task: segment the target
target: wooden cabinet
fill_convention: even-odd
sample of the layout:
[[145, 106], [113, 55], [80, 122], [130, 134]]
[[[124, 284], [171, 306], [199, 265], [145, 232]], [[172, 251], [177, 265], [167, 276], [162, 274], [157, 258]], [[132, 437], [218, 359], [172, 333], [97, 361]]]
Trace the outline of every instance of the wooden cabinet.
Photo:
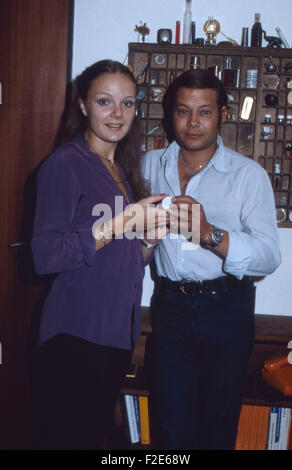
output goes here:
[[[283, 227], [292, 227], [292, 49], [253, 48], [209, 46], [199, 47], [188, 45], [166, 45], [129, 43], [129, 64], [132, 68], [136, 77], [142, 75], [138, 80], [139, 85], [138, 110], [141, 121], [143, 137], [143, 150], [149, 150], [161, 148], [167, 145], [167, 139], [160, 122], [163, 116], [162, 103], [164, 93], [171, 80], [190, 68], [194, 56], [198, 57], [201, 69], [210, 69], [223, 80], [229, 97], [229, 107], [227, 121], [222, 128], [221, 133], [225, 145], [258, 161], [268, 171], [274, 190], [278, 224]], [[144, 65], [146, 70], [142, 76]]]

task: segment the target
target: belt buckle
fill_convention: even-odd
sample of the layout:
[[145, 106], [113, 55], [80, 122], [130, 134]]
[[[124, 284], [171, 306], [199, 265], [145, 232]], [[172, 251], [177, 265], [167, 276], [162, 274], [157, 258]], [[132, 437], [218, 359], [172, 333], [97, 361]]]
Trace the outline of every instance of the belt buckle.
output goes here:
[[[184, 281], [179, 287], [181, 291], [184, 295], [194, 295], [198, 293], [202, 293], [202, 286], [201, 281], [199, 281], [199, 285], [195, 285], [197, 284], [190, 282], [192, 281]], [[188, 284], [190, 288], [188, 290], [187, 286]]]
[[189, 295], [188, 294], [185, 289], [185, 286], [186, 282], [185, 282], [181, 284], [180, 284], [179, 288], [181, 292], [185, 295]]

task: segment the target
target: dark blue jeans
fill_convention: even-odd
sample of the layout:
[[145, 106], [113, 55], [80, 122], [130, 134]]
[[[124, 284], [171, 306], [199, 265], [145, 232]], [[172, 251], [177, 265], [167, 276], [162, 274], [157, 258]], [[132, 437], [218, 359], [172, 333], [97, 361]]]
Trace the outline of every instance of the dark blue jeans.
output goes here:
[[233, 449], [235, 445], [239, 415], [242, 403], [249, 359], [254, 341], [254, 307], [255, 289], [251, 280], [244, 280], [226, 291], [189, 295], [174, 291], [164, 287], [156, 290], [152, 302], [154, 386], [154, 396], [156, 423], [156, 441], [158, 449], [220, 450]]

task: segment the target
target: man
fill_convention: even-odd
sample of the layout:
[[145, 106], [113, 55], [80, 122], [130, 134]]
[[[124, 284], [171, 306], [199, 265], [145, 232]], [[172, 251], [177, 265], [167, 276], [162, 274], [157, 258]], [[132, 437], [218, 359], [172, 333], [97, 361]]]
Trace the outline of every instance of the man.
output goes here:
[[[171, 232], [154, 248], [157, 276], [152, 304], [154, 356], [154, 391], [157, 421], [157, 447], [164, 449], [233, 449], [236, 441], [237, 426], [241, 407], [248, 363], [254, 340], [254, 303], [255, 291], [251, 276], [264, 276], [274, 271], [280, 263], [280, 256], [273, 193], [268, 176], [258, 163], [225, 147], [218, 133], [227, 113], [227, 95], [220, 80], [206, 72], [190, 70], [178, 77], [169, 87], [164, 98], [165, 127], [171, 144], [166, 149], [150, 151], [144, 156], [143, 171], [145, 179], [149, 181], [152, 193], [166, 193], [173, 197], [171, 214], [178, 210], [181, 233], [176, 237]], [[192, 211], [193, 206], [199, 205], [200, 238], [198, 247], [185, 231], [197, 224], [197, 211]], [[187, 206], [187, 225], [185, 225], [185, 212], [179, 209]], [[177, 229], [174, 221], [170, 226], [170, 232]], [[195, 249], [186, 249], [188, 244]]]

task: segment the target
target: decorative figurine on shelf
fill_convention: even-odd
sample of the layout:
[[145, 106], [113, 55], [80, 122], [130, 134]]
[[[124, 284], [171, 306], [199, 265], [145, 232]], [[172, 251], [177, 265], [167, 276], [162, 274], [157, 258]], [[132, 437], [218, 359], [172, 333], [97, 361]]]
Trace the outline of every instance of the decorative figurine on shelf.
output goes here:
[[289, 73], [289, 72], [292, 68], [292, 63], [291, 62], [287, 63], [284, 67], [284, 71], [285, 73]]
[[273, 63], [272, 58], [272, 56], [269, 57], [269, 62], [265, 64], [266, 71], [269, 72], [276, 72], [277, 68], [277, 65]]
[[206, 45], [216, 45], [216, 36], [220, 31], [220, 24], [217, 20], [212, 17], [209, 17], [207, 21], [205, 23], [203, 28], [204, 32], [207, 36]]
[[262, 30], [262, 32], [264, 36], [264, 39], [269, 43], [265, 46], [268, 48], [281, 48], [283, 45], [283, 41], [279, 37], [273, 36], [268, 36], [266, 35], [266, 31]]
[[142, 20], [141, 22], [140, 20], [139, 25], [140, 26], [136, 25], [135, 26], [134, 32], [138, 32], [138, 42], [140, 42], [140, 37], [142, 38], [142, 42], [145, 42], [145, 37], [150, 34], [150, 30], [146, 23], [142, 24]]

